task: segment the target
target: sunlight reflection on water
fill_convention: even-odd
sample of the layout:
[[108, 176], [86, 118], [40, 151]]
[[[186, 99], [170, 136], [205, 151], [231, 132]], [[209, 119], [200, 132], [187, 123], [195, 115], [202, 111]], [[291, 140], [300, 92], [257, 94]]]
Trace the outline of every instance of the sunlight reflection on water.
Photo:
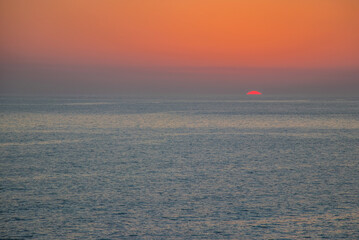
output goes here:
[[300, 116], [280, 116], [256, 115], [252, 116], [230, 115], [207, 115], [209, 114], [200, 115], [168, 113], [156, 113], [154, 114], [114, 114], [100, 115], [86, 114], [72, 115], [50, 114], [28, 114], [24, 115], [16, 114], [9, 114], [1, 117], [1, 123], [0, 128], [3, 131], [20, 131], [24, 129], [29, 130], [49, 129], [60, 130], [65, 130], [70, 126], [71, 131], [82, 128], [89, 129], [142, 128], [149, 128], [156, 129], [165, 128], [169, 129], [182, 128], [228, 128], [251, 129], [296, 128], [319, 129], [357, 129], [359, 125], [359, 120], [353, 117], [339, 116], [320, 117]]

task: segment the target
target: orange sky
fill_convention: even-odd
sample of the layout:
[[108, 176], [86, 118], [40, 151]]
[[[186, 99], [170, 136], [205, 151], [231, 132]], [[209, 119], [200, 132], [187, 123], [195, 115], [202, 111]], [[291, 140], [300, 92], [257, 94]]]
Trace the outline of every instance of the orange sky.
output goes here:
[[207, 66], [252, 67], [359, 68], [359, 0], [171, 0], [0, 0], [0, 50], [3, 59], [12, 59], [43, 62], [86, 64], [106, 64], [126, 66]]

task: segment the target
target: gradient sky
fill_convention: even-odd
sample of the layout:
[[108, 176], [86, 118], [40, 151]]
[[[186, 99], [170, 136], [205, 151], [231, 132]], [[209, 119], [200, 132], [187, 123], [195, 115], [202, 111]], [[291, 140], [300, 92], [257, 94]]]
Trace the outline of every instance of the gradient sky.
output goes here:
[[243, 94], [250, 90], [258, 90], [264, 93], [291, 93], [356, 94], [359, 88], [359, 0], [353, 0], [85, 0], [0, 0], [0, 36], [1, 92], [74, 92], [78, 91], [82, 93], [99, 91], [116, 93], [131, 91], [137, 92], [156, 91], [194, 91]]

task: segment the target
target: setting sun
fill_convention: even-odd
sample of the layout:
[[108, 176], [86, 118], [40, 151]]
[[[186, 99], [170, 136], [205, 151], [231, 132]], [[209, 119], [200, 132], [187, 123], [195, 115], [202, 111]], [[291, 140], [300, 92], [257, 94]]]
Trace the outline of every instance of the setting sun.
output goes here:
[[262, 95], [262, 93], [257, 91], [251, 91], [246, 94], [248, 95]]

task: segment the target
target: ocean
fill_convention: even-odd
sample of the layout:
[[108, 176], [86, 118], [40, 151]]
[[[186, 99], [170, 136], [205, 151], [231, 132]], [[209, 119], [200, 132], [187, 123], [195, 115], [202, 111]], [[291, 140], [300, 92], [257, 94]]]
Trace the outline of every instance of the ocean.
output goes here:
[[68, 96], [48, 97], [0, 97], [0, 239], [307, 239], [359, 239], [359, 97], [303, 97], [263, 96], [192, 96], [151, 97], [119, 96], [115, 97], [95, 96], [72, 97]]

